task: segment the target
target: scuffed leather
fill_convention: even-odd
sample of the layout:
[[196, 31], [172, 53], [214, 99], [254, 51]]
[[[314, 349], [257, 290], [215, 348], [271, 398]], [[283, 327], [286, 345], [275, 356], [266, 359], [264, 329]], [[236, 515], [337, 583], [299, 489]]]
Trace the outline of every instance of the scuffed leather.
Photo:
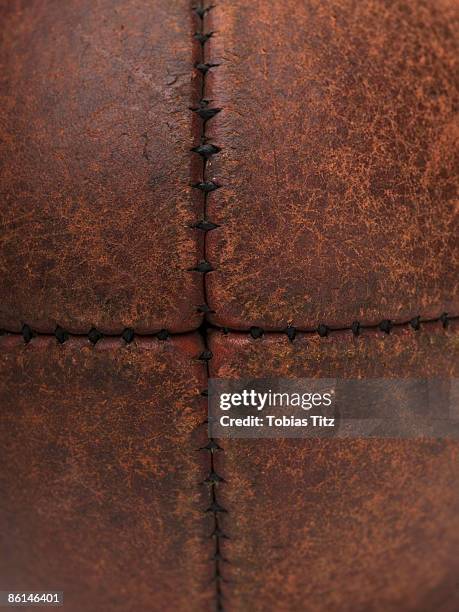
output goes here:
[[444, 312], [458, 313], [458, 239], [457, 194], [459, 162], [458, 151], [459, 3], [455, 0], [374, 0], [359, 2], [354, 0], [269, 2], [258, 0], [251, 2], [221, 2], [209, 14], [209, 29], [216, 33], [209, 41], [209, 59], [220, 66], [210, 71], [207, 86], [213, 105], [223, 109], [207, 129], [210, 140], [223, 149], [212, 160], [208, 175], [223, 187], [209, 196], [211, 219], [221, 226], [208, 236], [207, 257], [216, 270], [207, 276], [212, 322], [237, 329], [248, 329], [252, 324], [276, 331], [290, 324], [305, 330], [322, 323], [339, 326], [349, 325], [355, 320], [372, 324], [384, 319], [405, 320], [417, 314], [430, 318]]
[[102, 340], [94, 347], [85, 339], [72, 339], [60, 346], [53, 338], [35, 338], [26, 347], [19, 337], [7, 336], [0, 338], [0, 428], [1, 467], [0, 476], [0, 589], [37, 590], [55, 589], [64, 591], [64, 608], [70, 612], [194, 610], [211, 609], [213, 596], [209, 545], [210, 519], [203, 511], [208, 503], [208, 490], [200, 484], [208, 472], [207, 455], [196, 450], [206, 443], [206, 430], [201, 425], [207, 409], [199, 394], [206, 384], [205, 366], [198, 359], [203, 344], [195, 334], [167, 340], [141, 339], [127, 346], [121, 339]]
[[[223, 450], [219, 457], [219, 470], [226, 480], [218, 494], [229, 515], [225, 525], [230, 539], [225, 540], [223, 554], [232, 562], [225, 566], [226, 586], [224, 592], [227, 609], [236, 611], [335, 612], [455, 612], [459, 607], [459, 592], [457, 588], [459, 533], [459, 447], [457, 441], [435, 440], [361, 440], [223, 439], [218, 441]], [[347, 332], [337, 333], [326, 339], [303, 334], [290, 343], [286, 335], [269, 334], [257, 341], [244, 334], [212, 334], [210, 345], [215, 357], [211, 360], [211, 375], [224, 378], [303, 377], [395, 377], [457, 377], [459, 366], [459, 329], [446, 331], [437, 324], [419, 331], [402, 330], [386, 335], [379, 332], [367, 332], [357, 339]]]
[[[195, 307], [203, 305], [213, 323], [244, 330], [256, 325], [268, 330], [372, 323], [457, 313], [457, 150], [458, 0], [216, 1], [200, 24], [186, 0], [0, 0], [3, 39], [0, 45], [0, 198], [0, 328], [18, 332], [24, 323], [48, 335], [58, 326], [85, 335], [93, 326], [106, 334], [120, 334], [126, 326], [138, 332], [129, 346], [119, 337], [96, 342], [74, 336], [61, 346], [53, 337], [0, 337], [0, 589], [62, 589], [69, 612], [204, 611], [218, 609], [239, 612], [458, 612], [459, 468], [458, 444], [440, 441], [221, 440], [222, 452], [197, 452], [208, 443], [204, 426], [206, 366], [197, 356], [205, 349], [211, 375], [232, 377], [297, 376], [350, 377], [457, 376], [458, 334], [440, 323], [383, 332], [333, 333], [328, 337], [268, 334], [256, 341], [247, 335], [210, 332], [210, 353], [197, 333], [161, 341], [138, 336], [165, 328], [173, 332], [196, 330], [202, 320]], [[206, 164], [191, 148], [204, 143], [218, 147]], [[189, 107], [207, 112], [203, 96], [218, 113], [205, 124]], [[194, 63], [212, 63], [204, 85]], [[202, 52], [194, 33], [214, 32]], [[205, 217], [206, 238], [190, 226]]]
[[94, 326], [107, 333], [120, 333], [126, 326], [147, 334], [165, 328], [179, 332], [198, 328], [201, 318], [195, 307], [203, 302], [201, 274], [188, 272], [202, 256], [199, 232], [189, 227], [201, 217], [191, 202], [190, 149], [193, 145], [190, 105], [193, 87], [189, 4], [186, 0], [146, 2], [142, 0], [0, 0], [2, 40], [0, 50], [1, 227], [0, 242], [0, 327], [17, 332], [25, 322], [41, 332], [52, 332], [57, 324], [76, 333], [86, 333]]

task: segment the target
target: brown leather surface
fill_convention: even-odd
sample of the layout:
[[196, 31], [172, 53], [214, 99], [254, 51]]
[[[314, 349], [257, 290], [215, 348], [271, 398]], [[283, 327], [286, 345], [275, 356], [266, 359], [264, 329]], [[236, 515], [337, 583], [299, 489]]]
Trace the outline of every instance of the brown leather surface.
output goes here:
[[215, 269], [206, 277], [210, 306], [216, 313], [211, 320], [221, 325], [243, 330], [255, 325], [278, 331], [289, 323], [305, 330], [322, 323], [344, 327], [356, 320], [372, 324], [384, 319], [405, 320], [418, 314], [430, 319], [444, 312], [459, 313], [457, 220], [458, 148], [459, 3], [455, 0], [374, 0], [359, 2], [355, 0], [267, 2], [263, 0], [222, 2], [209, 13], [208, 29], [217, 32], [209, 41], [208, 60], [221, 65], [208, 73], [208, 97], [223, 111], [209, 124], [208, 137], [223, 150], [212, 158], [209, 176], [223, 186], [208, 197], [213, 222], [221, 226], [209, 234], [207, 257]]
[[208, 503], [208, 491], [200, 484], [208, 471], [207, 456], [195, 450], [206, 443], [206, 430], [198, 425], [203, 421], [206, 408], [199, 394], [206, 384], [204, 364], [197, 359], [203, 346], [196, 335], [187, 335], [174, 340], [141, 339], [127, 346], [121, 339], [104, 339], [94, 347], [85, 339], [72, 339], [60, 346], [54, 338], [35, 338], [26, 346], [18, 336], [0, 337], [0, 437], [1, 459], [0, 482], [0, 589], [64, 590], [64, 610], [79, 612], [193, 610], [211, 609], [213, 598], [210, 557], [210, 519], [203, 511]]
[[0, 93], [1, 220], [0, 251], [0, 328], [19, 331], [24, 322], [43, 332], [52, 332], [57, 324], [76, 333], [86, 333], [94, 326], [107, 333], [120, 333], [126, 326], [145, 333], [161, 330], [186, 331], [198, 327], [201, 318], [195, 307], [203, 302], [201, 274], [188, 272], [202, 256], [199, 232], [189, 227], [200, 218], [200, 211], [191, 204], [190, 149], [193, 145], [191, 101], [194, 88], [190, 7], [187, 0], [147, 2], [143, 0], [1, 0]]
[[[443, 440], [264, 440], [221, 439], [218, 468], [225, 480], [218, 494], [228, 513], [225, 527], [231, 539], [225, 540], [223, 553], [231, 562], [225, 566], [225, 609], [230, 611], [347, 612], [455, 612], [459, 607], [459, 591], [457, 587], [459, 534], [459, 445]], [[388, 335], [377, 332], [366, 332], [357, 339], [347, 332], [336, 333], [326, 339], [304, 334], [290, 343], [286, 335], [270, 334], [256, 341], [247, 335], [213, 333], [210, 345], [214, 355], [210, 363], [212, 376], [231, 378], [254, 377], [445, 377], [458, 375], [459, 330], [444, 330], [438, 325], [430, 325], [417, 332], [404, 328]]]
[[297, 334], [292, 343], [285, 334], [269, 333], [256, 340], [247, 334], [209, 332], [211, 353], [197, 333], [160, 339], [138, 337], [165, 328], [174, 333], [198, 329], [207, 300], [209, 321], [243, 331], [255, 325], [271, 331], [315, 328], [319, 323], [339, 327], [459, 313], [457, 217], [458, 140], [459, 0], [330, 0], [226, 2], [148, 0], [0, 0], [0, 197], [0, 329], [53, 333], [57, 326], [78, 335], [95, 328], [108, 335], [134, 328], [135, 341], [80, 337], [52, 336], [0, 335], [0, 589], [62, 590], [69, 612], [155, 611], [422, 612], [458, 612], [459, 444], [445, 441], [221, 440], [207, 440], [204, 427], [206, 374], [225, 377], [400, 377], [458, 376], [458, 321], [444, 328], [441, 322], [363, 333]]

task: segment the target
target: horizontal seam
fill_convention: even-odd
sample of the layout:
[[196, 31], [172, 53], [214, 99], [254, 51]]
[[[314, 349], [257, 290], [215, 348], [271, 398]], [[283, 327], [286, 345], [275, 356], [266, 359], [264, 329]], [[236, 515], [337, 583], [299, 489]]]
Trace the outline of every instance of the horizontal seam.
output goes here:
[[[403, 322], [394, 322], [389, 319], [383, 319], [378, 323], [365, 325], [356, 321], [346, 326], [333, 326], [321, 324], [314, 328], [303, 328], [290, 325], [282, 329], [266, 330], [260, 327], [252, 326], [248, 329], [239, 329], [216, 325], [206, 322], [206, 329], [229, 333], [248, 334], [256, 340], [266, 334], [286, 334], [289, 339], [293, 341], [297, 333], [308, 335], [317, 335], [324, 338], [339, 332], [351, 331], [356, 337], [364, 330], [377, 330], [390, 334], [393, 329], [406, 328], [417, 331], [425, 324], [441, 323], [444, 328], [448, 327], [449, 323], [459, 319], [459, 315], [451, 315], [443, 313], [436, 318], [422, 318], [419, 314]], [[36, 337], [54, 337], [61, 345], [71, 338], [87, 338], [93, 345], [103, 338], [121, 338], [128, 344], [134, 341], [136, 337], [153, 339], [166, 340], [170, 337], [188, 336], [192, 333], [199, 332], [202, 326], [185, 332], [173, 332], [163, 329], [155, 333], [139, 333], [131, 328], [125, 328], [121, 334], [110, 334], [101, 332], [95, 328], [86, 333], [70, 333], [58, 325], [54, 332], [38, 332], [25, 323], [20, 332], [4, 329], [0, 330], [0, 335], [22, 336], [26, 344]]]

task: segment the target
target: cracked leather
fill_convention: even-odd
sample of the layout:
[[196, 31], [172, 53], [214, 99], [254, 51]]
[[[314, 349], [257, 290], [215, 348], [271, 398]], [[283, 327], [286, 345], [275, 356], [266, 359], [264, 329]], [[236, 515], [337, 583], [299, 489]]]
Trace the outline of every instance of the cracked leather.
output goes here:
[[[229, 514], [225, 527], [230, 539], [225, 540], [223, 553], [232, 562], [225, 566], [225, 576], [232, 586], [225, 591], [228, 610], [308, 612], [431, 612], [435, 610], [454, 612], [459, 608], [459, 592], [457, 588], [459, 533], [459, 447], [457, 441], [435, 440], [387, 440], [221, 439], [222, 453], [218, 454], [219, 470], [227, 481], [219, 488], [219, 498]], [[309, 377], [377, 378], [446, 377], [459, 375], [459, 329], [443, 330], [439, 324], [432, 324], [419, 331], [399, 329], [388, 335], [378, 332], [365, 332], [357, 339], [349, 332], [338, 332], [326, 339], [300, 334], [292, 344], [285, 335], [270, 334], [257, 341], [244, 334], [212, 334], [210, 345], [215, 357], [210, 362], [211, 376], [224, 378]]]
[[168, 340], [141, 339], [127, 346], [119, 339], [104, 339], [94, 347], [84, 338], [73, 338], [61, 346], [52, 338], [35, 338], [26, 347], [18, 336], [0, 337], [0, 446], [1, 450], [0, 499], [1, 548], [0, 563], [1, 589], [42, 591], [48, 589], [64, 590], [64, 606], [69, 612], [100, 611], [192, 610], [197, 612], [208, 608], [212, 595], [209, 549], [210, 518], [203, 512], [209, 497], [205, 487], [199, 486], [208, 471], [207, 455], [195, 451], [207, 441], [205, 427], [198, 427], [205, 417], [206, 407], [198, 393], [206, 386], [206, 368], [197, 358], [203, 346], [197, 334]]
[[195, 307], [203, 302], [202, 277], [186, 271], [198, 262], [202, 249], [200, 234], [190, 227], [200, 216], [191, 204], [190, 149], [193, 145], [190, 105], [193, 87], [189, 4], [186, 0], [146, 2], [142, 0], [97, 0], [35, 1], [0, 0], [2, 35], [0, 50], [0, 155], [2, 159], [0, 186], [2, 204], [0, 246], [0, 327], [18, 332], [24, 322], [43, 332], [52, 332], [57, 324], [76, 333], [86, 333], [94, 326], [107, 333], [119, 333], [128, 326], [146, 334], [164, 328], [178, 332], [197, 328], [201, 319]]
[[208, 97], [223, 111], [208, 123], [207, 135], [222, 151], [211, 159], [208, 175], [223, 187], [208, 197], [212, 220], [221, 226], [208, 235], [207, 257], [216, 270], [208, 275], [208, 293], [213, 323], [244, 330], [255, 324], [269, 330], [282, 330], [288, 323], [306, 330], [322, 323], [344, 327], [355, 320], [373, 324], [386, 317], [400, 322], [418, 314], [428, 318], [459, 311], [458, 284], [458, 217], [456, 211], [459, 162], [458, 149], [459, 3], [455, 0], [402, 0], [275, 2], [222, 2], [208, 14], [209, 28], [217, 33], [208, 42], [208, 59], [220, 65], [207, 76]]
[[[208, 69], [204, 90], [193, 64], [203, 58], [193, 37], [197, 22], [186, 0], [0, 0], [1, 161], [0, 328], [18, 332], [23, 323], [48, 334], [58, 326], [83, 335], [94, 326], [106, 334], [120, 334], [126, 326], [140, 333], [195, 330], [202, 320], [195, 307], [208, 299], [212, 322], [237, 329], [336, 326], [457, 313], [457, 150], [458, 0], [336, 0], [221, 2], [205, 16], [205, 31], [216, 31], [206, 44], [205, 60], [220, 66]], [[1, 587], [14, 590], [61, 588], [68, 611], [208, 610], [222, 603], [228, 611], [349, 612], [455, 612], [459, 607], [457, 583], [459, 534], [458, 445], [449, 441], [399, 441], [223, 440], [214, 460], [196, 450], [207, 443], [202, 391], [207, 385], [206, 364], [196, 359], [204, 347], [197, 333], [163, 340], [138, 337], [127, 346], [120, 338], [102, 339], [93, 347], [86, 337], [72, 337], [61, 346], [51, 337], [34, 337], [26, 346], [17, 335], [0, 337], [0, 452]], [[225, 377], [382, 377], [457, 376], [458, 332], [434, 322], [418, 330], [396, 328], [388, 335], [375, 331], [331, 333], [329, 338], [300, 334], [291, 343], [285, 335], [210, 334], [210, 375]], [[220, 112], [205, 124], [205, 140], [222, 148], [206, 164], [189, 150], [201, 142], [202, 125], [196, 112], [202, 92]], [[212, 507], [222, 505], [222, 535], [211, 543]], [[201, 484], [213, 467], [222, 478], [216, 496]], [[203, 235], [190, 227], [204, 215], [219, 227]], [[205, 197], [190, 185], [201, 182], [222, 186]]]

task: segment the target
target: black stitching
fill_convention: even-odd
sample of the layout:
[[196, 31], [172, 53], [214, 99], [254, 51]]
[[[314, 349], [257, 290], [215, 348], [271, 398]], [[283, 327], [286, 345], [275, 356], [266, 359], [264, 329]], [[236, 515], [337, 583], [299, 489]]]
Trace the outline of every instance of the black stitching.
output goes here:
[[[389, 333], [395, 328], [409, 328], [417, 331], [423, 325], [441, 323], [446, 329], [451, 321], [459, 320], [459, 315], [451, 316], [445, 313], [437, 317], [431, 318], [423, 318], [419, 315], [405, 321], [395, 322], [389, 319], [384, 319], [378, 323], [367, 324], [363, 324], [358, 321], [354, 321], [351, 325], [337, 326], [333, 327], [323, 324], [314, 329], [310, 328], [297, 328], [290, 325], [283, 329], [270, 330], [270, 333], [286, 333], [291, 340], [293, 341], [298, 333], [305, 335], [319, 334], [323, 338], [334, 334], [348, 331], [352, 331], [354, 335], [358, 336], [365, 330], [373, 330], [377, 329], [384, 332]], [[209, 324], [210, 327], [221, 332], [225, 335], [229, 333], [247, 333], [251, 335], [252, 325], [247, 329], [238, 329]]]
[[[202, 483], [208, 486], [210, 494], [210, 505], [203, 511], [207, 514], [211, 514], [213, 518], [213, 530], [211, 536], [213, 537], [215, 544], [214, 552], [210, 560], [213, 562], [216, 601], [217, 609], [223, 609], [222, 602], [223, 595], [221, 584], [225, 581], [221, 571], [221, 564], [228, 562], [223, 556], [221, 550], [221, 542], [228, 537], [221, 530], [220, 517], [227, 514], [227, 510], [220, 503], [217, 496], [217, 488], [225, 483], [225, 479], [217, 472], [214, 455], [218, 451], [223, 450], [213, 438], [210, 438], [207, 444], [198, 450], [209, 452], [209, 473]], [[200, 329], [205, 348], [198, 357], [205, 361], [208, 378], [210, 373], [209, 368], [209, 360], [212, 359], [212, 353], [209, 349], [207, 343], [207, 325], [204, 321]], [[208, 397], [208, 389], [201, 391], [200, 396]]]
[[199, 6], [194, 6], [193, 10], [199, 19], [198, 28], [194, 35], [196, 40], [200, 43], [199, 56], [193, 67], [200, 73], [199, 92], [199, 101], [197, 107], [190, 108], [202, 121], [201, 125], [200, 140], [191, 150], [202, 158], [201, 175], [198, 181], [191, 185], [202, 193], [202, 219], [193, 226], [204, 232], [203, 245], [203, 259], [191, 270], [203, 273], [204, 305], [197, 305], [197, 311], [203, 313], [203, 320], [206, 321], [206, 316], [213, 312], [208, 303], [206, 292], [206, 285], [205, 274], [213, 270], [213, 266], [206, 258], [206, 233], [219, 226], [207, 218], [208, 195], [221, 187], [215, 180], [208, 178], [207, 168], [209, 159], [221, 151], [221, 148], [214, 144], [208, 142], [206, 131], [207, 122], [221, 112], [221, 108], [211, 106], [212, 100], [208, 99], [206, 86], [208, 70], [218, 68], [219, 64], [207, 57], [206, 43], [215, 34], [211, 31], [206, 31], [206, 25], [205, 16], [214, 5], [206, 6], [205, 0], [200, 0]]
[[221, 150], [221, 148], [209, 143], [205, 143], [192, 148], [191, 151], [198, 154], [207, 160], [212, 156], [218, 154]]
[[[207, 75], [202, 75], [202, 83], [201, 92], [202, 96], [197, 107], [189, 107], [190, 110], [194, 112], [198, 111], [199, 109], [206, 108], [210, 103], [212, 101], [204, 97], [205, 83], [205, 76]], [[206, 142], [206, 137], [204, 133], [202, 136], [202, 142]]]
[[198, 109], [193, 109], [200, 117], [202, 120], [207, 121], [211, 119], [216, 115], [221, 112], [222, 108], [210, 108], [206, 107], [196, 108]]
[[202, 46], [203, 45], [212, 37], [214, 33], [210, 32], [206, 33], [197, 32], [194, 34], [194, 38], [200, 42]]
[[262, 337], [264, 333], [264, 331], [262, 328], [255, 326], [254, 326], [250, 328], [249, 332], [252, 338], [254, 339], [258, 339]]
[[193, 188], [198, 189], [206, 193], [209, 193], [216, 190], [220, 188], [220, 187], [221, 186], [213, 181], [205, 181], [197, 183], [196, 183], [192, 185]]
[[131, 328], [125, 328], [122, 333], [122, 338], [127, 344], [131, 343], [134, 339], [135, 334], [133, 329]]
[[215, 6], [216, 5], [211, 5], [207, 7], [194, 7], [194, 9], [193, 9], [197, 15], [200, 19], [203, 19], [207, 12], [208, 12], [214, 8]]
[[199, 448], [200, 451], [205, 451], [213, 453], [213, 452], [217, 451], [221, 451], [222, 449], [215, 440], [211, 438], [208, 443], [204, 446]]
[[[227, 580], [222, 576], [221, 571], [215, 571], [213, 578], [210, 580], [213, 582], [218, 582], [218, 584], [223, 583], [228, 583], [228, 580]], [[218, 607], [215, 609], [219, 610], [223, 610], [223, 607]]]
[[286, 332], [287, 336], [292, 343], [295, 338], [296, 334], [296, 329], [292, 326], [290, 325], [289, 324], [285, 330], [285, 334]]
[[354, 335], [357, 336], [359, 335], [361, 330], [361, 326], [359, 321], [354, 321], [351, 325], [351, 330]]
[[209, 473], [209, 474], [204, 481], [204, 483], [209, 484], [216, 484], [221, 482], [225, 482], [224, 478], [219, 475], [213, 470]]
[[201, 74], [205, 74], [212, 68], [220, 66], [218, 65], [220, 64], [208, 63], [197, 63], [195, 67]]
[[[65, 338], [65, 342], [71, 338], [85, 337], [89, 338], [89, 333], [71, 333], [57, 325], [55, 332], [40, 332], [32, 329], [29, 325], [24, 324], [20, 332], [4, 329], [0, 329], [0, 335], [5, 335], [14, 336], [26, 334], [28, 340], [34, 337], [56, 337]], [[390, 321], [391, 325], [391, 329], [396, 328], [410, 328], [416, 331], [426, 324], [440, 323], [446, 329], [451, 322], [459, 320], [459, 315], [450, 315], [444, 313], [437, 317], [427, 319], [418, 315], [406, 321], [398, 322]], [[326, 326], [328, 331], [328, 335], [346, 331], [352, 331], [357, 335], [366, 330], [380, 329], [386, 325], [386, 319], [377, 324], [370, 324], [364, 325], [356, 321], [349, 326], [334, 327]], [[315, 329], [296, 328], [291, 325], [283, 329], [270, 330], [270, 333], [286, 333], [290, 340], [294, 340], [298, 332], [304, 335], [315, 334], [319, 331]], [[193, 330], [182, 332], [171, 332], [164, 329], [159, 332], [154, 332], [143, 334], [139, 334], [147, 338], [153, 336], [158, 338], [158, 334], [178, 337], [188, 334]], [[209, 328], [219, 331], [226, 335], [230, 333], [244, 333], [244, 330], [231, 328], [208, 323]], [[121, 334], [101, 334], [101, 337], [123, 338], [128, 331], [124, 330]], [[200, 311], [213, 313], [209, 306], [204, 304], [197, 307]], [[131, 331], [136, 335], [135, 329]], [[196, 268], [191, 269], [195, 272]]]
[[393, 328], [393, 324], [391, 320], [387, 319], [385, 319], [379, 323], [379, 327], [380, 331], [385, 332], [383, 333], [389, 334]]
[[59, 326], [57, 326], [55, 330], [54, 334], [59, 343], [62, 344], [66, 342], [69, 338], [69, 334], [63, 329]]
[[200, 221], [194, 225], [192, 226], [195, 228], [203, 231], [206, 232], [210, 231], [219, 227], [217, 224], [211, 222], [204, 219]]
[[329, 327], [324, 324], [319, 324], [317, 328], [317, 332], [321, 338], [324, 338], [328, 336], [329, 332]]
[[227, 536], [221, 528], [213, 528], [215, 529], [211, 532], [210, 537], [215, 537], [227, 539], [230, 539], [228, 535]]
[[204, 8], [198, 7], [193, 9], [198, 16], [199, 18], [203, 19], [204, 16], [206, 12], [206, 9]]
[[208, 262], [204, 260], [203, 260], [198, 263], [196, 267], [194, 268], [189, 269], [188, 271], [196, 271], [204, 274], [214, 270], [213, 269], [212, 265]]
[[21, 331], [24, 341], [27, 344], [31, 341], [34, 336], [34, 333], [29, 325], [25, 324], [24, 324]]
[[88, 339], [94, 346], [103, 336], [103, 334], [96, 329], [97, 328], [93, 328], [89, 331], [88, 335]]

